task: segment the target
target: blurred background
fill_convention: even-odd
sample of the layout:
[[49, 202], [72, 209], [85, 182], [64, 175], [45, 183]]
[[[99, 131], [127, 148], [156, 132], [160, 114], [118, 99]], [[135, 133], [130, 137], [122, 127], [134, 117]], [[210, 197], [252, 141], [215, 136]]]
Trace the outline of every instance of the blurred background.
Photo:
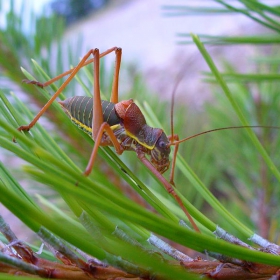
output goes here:
[[[226, 35], [237, 36], [241, 34], [251, 34], [262, 31], [263, 26], [251, 20], [247, 16], [237, 13], [221, 11], [217, 14], [213, 13], [216, 9], [217, 13], [222, 5], [214, 1], [188, 1], [188, 7], [194, 8], [185, 14], [172, 14], [171, 4], [179, 7], [185, 5], [185, 1], [177, 1], [173, 2], [158, 0], [151, 1], [131, 0], [106, 0], [84, 0], [80, 1], [70, 0], [57, 1], [45, 0], [24, 2], [20, 0], [13, 1], [15, 11], [23, 16], [22, 28], [26, 33], [40, 32], [38, 23], [34, 24], [30, 15], [31, 10], [39, 17], [49, 17], [54, 14], [63, 19], [65, 27], [61, 41], [63, 45], [62, 52], [66, 67], [68, 59], [67, 50], [69, 45], [79, 60], [90, 48], [98, 47], [101, 52], [116, 45], [123, 48], [123, 63], [141, 70], [147, 84], [151, 89], [158, 93], [160, 97], [168, 100], [178, 74], [184, 75], [176, 94], [184, 101], [192, 104], [192, 106], [199, 107], [212, 96], [207, 86], [201, 83], [199, 73], [207, 68], [196, 48], [191, 44], [181, 44], [183, 40], [177, 34], [189, 34]], [[255, 51], [252, 47], [245, 46], [239, 47], [235, 45], [224, 48], [211, 47], [212, 51], [221, 57], [226, 53], [227, 59], [236, 66], [241, 65], [235, 60], [243, 61]], [[4, 13], [9, 10], [10, 1], [3, 1], [2, 8]], [[111, 55], [105, 59], [112, 63], [115, 58]], [[244, 63], [242, 67], [243, 71], [248, 70], [249, 65]], [[55, 68], [55, 50], [51, 64]], [[209, 8], [209, 12], [198, 10], [205, 7]], [[234, 1], [237, 7], [241, 7], [239, 1]], [[120, 88], [127, 87], [126, 83], [121, 83]], [[2, 26], [6, 25], [2, 16]]]
[[[102, 52], [114, 46], [122, 47], [123, 53], [120, 80], [120, 99], [133, 98], [141, 104], [148, 102], [167, 134], [170, 134], [170, 111], [171, 93], [179, 82], [176, 92], [174, 116], [175, 131], [182, 138], [212, 128], [241, 125], [238, 118], [212, 77], [206, 64], [190, 37], [190, 33], [198, 34], [228, 83], [239, 106], [243, 109], [251, 125], [279, 126], [279, 9], [276, 1], [271, 1], [260, 10], [249, 5], [248, 1], [197, 1], [125, 0], [101, 0], [25, 1], [15, 0], [1, 2], [0, 72], [1, 76], [0, 87], [9, 96], [11, 91], [30, 106], [34, 113], [38, 111], [43, 102], [35, 88], [21, 83], [24, 77], [20, 69], [20, 65], [33, 72], [31, 59], [35, 59], [49, 76], [53, 77], [77, 64], [82, 56], [91, 48], [99, 48]], [[245, 131], [231, 130], [202, 136], [181, 145], [179, 150], [204, 183], [231, 212], [263, 236], [278, 241], [279, 215], [277, 208], [279, 201], [279, 185], [248, 139]], [[195, 189], [186, 188], [185, 179], [177, 169], [175, 182], [183, 193], [195, 206], [208, 212], [219, 226], [224, 223], [198, 194]], [[277, 131], [269, 129], [257, 129], [256, 133], [275, 163], [279, 165], [277, 150], [279, 139]], [[114, 54], [104, 58], [101, 71], [102, 92], [109, 98], [113, 69]], [[0, 160], [20, 171], [20, 163], [7, 152], [1, 151]], [[140, 165], [132, 154], [121, 156], [133, 169], [139, 171]], [[83, 87], [74, 84], [65, 92], [66, 96], [83, 95]], [[44, 191], [31, 183], [19, 172], [16, 176], [32, 190], [36, 193]], [[41, 122], [46, 125], [51, 133], [56, 133], [55, 125], [44, 117]], [[87, 156], [87, 152], [78, 150], [76, 152]], [[48, 78], [36, 76], [42, 82]], [[69, 152], [75, 152], [68, 147], [64, 147]], [[87, 78], [84, 83], [91, 85]], [[85, 161], [76, 163], [83, 165]]]

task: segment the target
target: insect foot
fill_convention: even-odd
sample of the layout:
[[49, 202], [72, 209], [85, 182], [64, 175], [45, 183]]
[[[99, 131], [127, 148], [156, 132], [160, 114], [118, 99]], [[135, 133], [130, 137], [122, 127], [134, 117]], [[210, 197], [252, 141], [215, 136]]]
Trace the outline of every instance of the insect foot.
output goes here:
[[23, 83], [36, 85], [37, 86], [41, 88], [45, 87], [44, 86], [43, 83], [37, 81], [25, 79], [21, 81], [23, 82]]

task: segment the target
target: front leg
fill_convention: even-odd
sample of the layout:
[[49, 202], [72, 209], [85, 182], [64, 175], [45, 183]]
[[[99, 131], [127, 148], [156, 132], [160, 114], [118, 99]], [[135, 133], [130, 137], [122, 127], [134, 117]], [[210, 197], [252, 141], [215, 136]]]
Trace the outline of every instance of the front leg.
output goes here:
[[[175, 188], [174, 178], [175, 168], [177, 154], [178, 152], [179, 144], [175, 144], [173, 156], [172, 161], [170, 175], [169, 181], [171, 185], [172, 184]], [[179, 136], [177, 134], [173, 134], [175, 135], [168, 136], [169, 142], [170, 140], [171, 146], [175, 141], [179, 141]]]
[[34, 80], [24, 79], [23, 78], [22, 82], [28, 84], [32, 84], [37, 86], [41, 88], [44, 88], [45, 87], [44, 83], [39, 82]]

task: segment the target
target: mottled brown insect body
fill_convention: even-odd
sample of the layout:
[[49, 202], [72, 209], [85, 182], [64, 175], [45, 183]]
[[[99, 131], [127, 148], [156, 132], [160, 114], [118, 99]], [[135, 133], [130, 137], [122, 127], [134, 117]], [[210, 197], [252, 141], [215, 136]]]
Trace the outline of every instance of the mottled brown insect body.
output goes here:
[[[118, 90], [119, 74], [122, 52], [121, 48], [114, 47], [100, 54], [98, 49], [90, 49], [75, 68], [71, 69], [44, 83], [29, 80], [25, 80], [26, 83], [37, 85], [42, 88], [51, 84], [65, 76], [69, 76], [45, 105], [29, 124], [18, 127], [18, 131], [29, 131], [70, 82], [81, 68], [91, 63], [94, 63], [94, 78], [93, 98], [77, 96], [59, 102], [67, 114], [75, 124], [92, 136], [95, 143], [87, 166], [83, 174], [87, 176], [91, 173], [99, 146], [114, 146], [116, 153], [120, 155], [126, 150], [134, 150], [138, 158], [158, 179], [169, 193], [172, 195], [188, 218], [194, 229], [199, 232], [198, 228], [181, 199], [175, 191], [172, 185], [174, 185], [173, 179], [176, 155], [180, 141], [178, 141], [178, 136], [173, 134], [167, 137], [162, 129], [148, 126], [142, 113], [132, 99], [118, 102]], [[99, 73], [100, 69], [100, 58], [114, 51], [116, 56], [114, 76], [110, 101], [102, 101], [100, 95]], [[170, 183], [160, 174], [167, 170], [170, 164], [169, 157], [171, 145], [175, 146], [170, 179]], [[147, 159], [146, 155], [151, 155], [151, 161]]]
[[[160, 173], [165, 172], [168, 168], [170, 163], [169, 159], [170, 149], [169, 145], [170, 143], [166, 135], [161, 128], [153, 128], [147, 125], [144, 116], [136, 104], [131, 100], [122, 101], [116, 104], [108, 101], [102, 100], [102, 109], [103, 121], [109, 124], [118, 141], [124, 150], [130, 150], [134, 151], [141, 150], [151, 156], [151, 162]], [[59, 102], [66, 113], [74, 124], [87, 133], [92, 137], [92, 119], [94, 115], [93, 108], [93, 99], [85, 96], [75, 96]], [[102, 142], [112, 146], [113, 144], [105, 131]]]

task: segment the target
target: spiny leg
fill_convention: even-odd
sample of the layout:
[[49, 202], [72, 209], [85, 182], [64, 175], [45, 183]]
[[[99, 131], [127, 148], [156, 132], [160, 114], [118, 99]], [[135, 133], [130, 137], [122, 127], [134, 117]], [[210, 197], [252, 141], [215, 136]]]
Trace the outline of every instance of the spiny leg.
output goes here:
[[158, 179], [163, 185], [167, 191], [167, 192], [171, 194], [177, 202], [189, 220], [189, 221], [196, 232], [200, 232], [200, 231], [193, 219], [184, 205], [181, 199], [177, 194], [172, 186], [157, 170], [145, 156], [145, 153], [138, 149], [137, 154], [138, 157], [145, 166], [152, 171], [152, 172]]
[[168, 136], [168, 138], [170, 142], [170, 146], [173, 145], [175, 146], [172, 160], [170, 175], [169, 180], [170, 184], [171, 184], [175, 187], [174, 179], [175, 167], [176, 159], [179, 146], [179, 144], [174, 144], [174, 142], [179, 140], [179, 136], [176, 134], [174, 134], [174, 108], [175, 98], [175, 94], [180, 82], [183, 77], [182, 75], [183, 73], [181, 70], [179, 74], [177, 77], [174, 88], [173, 87], [171, 102], [170, 121], [171, 135]]
[[[76, 67], [67, 71], [43, 83], [37, 81], [25, 79], [24, 78], [23, 82], [29, 84], [33, 84], [41, 88], [47, 87], [48, 86], [59, 80], [64, 77], [71, 74], [75, 69], [77, 66]], [[100, 54], [100, 58], [104, 57], [105, 56], [114, 51], [117, 52], [117, 50], [121, 49], [117, 47], [113, 47], [105, 51]], [[83, 65], [79, 68], [81, 68], [93, 62], [94, 60], [94, 58], [84, 61]]]
[[[110, 125], [103, 120], [102, 103], [100, 95], [100, 82], [99, 75], [100, 55], [98, 49], [93, 49], [94, 60], [94, 64], [93, 68], [94, 72], [94, 78], [93, 101], [93, 110], [94, 114], [92, 118], [92, 137], [95, 142], [94, 148], [92, 150], [91, 156], [89, 160], [88, 164], [84, 173], [85, 176], [87, 176], [91, 173], [97, 153], [99, 146], [105, 145], [108, 143], [102, 143], [102, 136], [105, 131], [113, 144], [117, 153], [122, 155], [123, 149], [110, 127]], [[118, 79], [118, 75], [119, 69], [120, 63], [119, 65], [120, 60], [118, 60], [116, 64], [116, 71], [117, 73], [114, 79]]]
[[88, 164], [83, 174], [86, 176], [88, 176], [91, 172], [93, 168], [94, 163], [97, 153], [99, 146], [102, 146], [102, 137], [104, 132], [106, 132], [114, 146], [117, 154], [122, 154], [124, 150], [123, 149], [119, 142], [118, 142], [116, 137], [110, 127], [108, 123], [104, 122], [103, 122], [101, 126], [100, 125], [99, 130], [95, 139], [95, 143], [93, 148], [91, 154]]
[[[91, 49], [82, 59], [78, 65], [74, 68], [68, 71], [63, 73], [60, 75], [42, 84], [42, 83], [35, 81], [23, 80], [27, 83], [34, 84], [42, 88], [51, 84], [55, 81], [61, 78], [66, 75], [70, 74], [70, 75], [64, 82], [57, 91], [45, 105], [34, 118], [28, 125], [23, 125], [18, 128], [19, 131], [29, 131], [36, 123], [54, 101], [69, 83], [81, 68], [88, 64], [93, 62], [94, 58], [87, 60], [92, 53], [93, 53], [93, 49]], [[110, 53], [119, 49], [119, 48], [115, 47], [110, 49], [109, 49], [99, 55], [100, 58]]]
[[93, 68], [94, 74], [94, 78], [93, 76], [94, 81], [93, 96], [93, 107], [92, 128], [92, 136], [93, 140], [96, 140], [98, 134], [101, 126], [104, 121], [103, 120], [102, 103], [100, 95], [100, 80], [99, 76], [100, 66], [99, 67], [100, 61], [100, 56], [99, 51], [97, 48], [93, 50], [94, 60]]
[[[175, 167], [177, 154], [178, 152], [179, 144], [175, 144], [172, 161], [171, 167], [169, 180], [170, 184], [171, 184], [175, 187], [174, 179]], [[177, 134], [173, 134], [175, 135], [168, 136], [168, 138], [172, 146], [172, 143], [174, 143], [174, 141], [179, 141], [179, 136]]]
[[119, 74], [121, 62], [122, 50], [121, 48], [117, 48], [115, 51], [116, 57], [115, 62], [115, 66], [113, 82], [112, 90], [111, 95], [110, 102], [114, 103], [118, 103], [118, 96], [119, 78]]
[[90, 50], [82, 59], [78, 65], [74, 68], [70, 75], [63, 83], [56, 92], [44, 106], [30, 123], [29, 125], [24, 125], [19, 127], [18, 130], [20, 131], [25, 130], [23, 131], [28, 131], [35, 125], [38, 120], [45, 112], [54, 101], [69, 83], [77, 73], [84, 65], [84, 64], [88, 58], [93, 52], [93, 50]]

